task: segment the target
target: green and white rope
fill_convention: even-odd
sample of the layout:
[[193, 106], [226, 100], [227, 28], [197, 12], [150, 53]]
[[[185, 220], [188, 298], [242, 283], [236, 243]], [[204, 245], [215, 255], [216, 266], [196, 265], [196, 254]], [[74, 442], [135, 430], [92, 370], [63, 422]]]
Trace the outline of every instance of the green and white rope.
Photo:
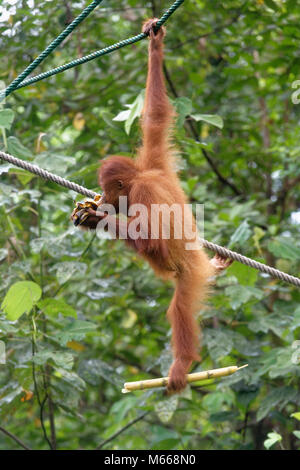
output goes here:
[[[46, 72], [26, 80], [25, 79], [74, 29], [82, 21], [86, 18], [93, 9], [100, 4], [102, 0], [94, 0], [37, 58], [32, 63], [4, 90], [0, 92], [0, 101], [15, 90], [29, 85], [43, 79], [84, 63], [111, 52], [144, 39], [147, 35], [143, 33], [119, 42], [83, 57], [75, 60]], [[202, 238], [202, 245], [224, 257], [229, 258], [251, 267], [267, 274], [273, 277], [294, 285], [300, 288], [300, 279], [249, 258], [208, 241]], [[30, 172], [38, 176], [88, 197], [93, 198], [98, 194], [84, 187], [38, 167], [4, 152], [0, 152], [0, 158], [14, 165]], [[177, 8], [182, 4], [184, 0], [176, 0], [172, 5], [157, 22], [157, 28], [161, 27]]]
[[[126, 46], [137, 42], [148, 36], [144, 32], [137, 35], [121, 41], [97, 51], [91, 53], [81, 58], [76, 59], [66, 64], [62, 65], [43, 73], [37, 75], [24, 81], [24, 79], [38, 64], [34, 65], [39, 58], [42, 57], [39, 63], [51, 52], [49, 48], [56, 40], [52, 42], [45, 51], [29, 66], [25, 70], [22, 74], [18, 77], [4, 90], [0, 94], [0, 103], [2, 98], [9, 95], [13, 90], [19, 89], [32, 84], [46, 78], [82, 64], [122, 48]], [[172, 14], [185, 0], [176, 0], [172, 6], [166, 11], [158, 21], [156, 27], [158, 28], [162, 26]], [[76, 21], [75, 19], [74, 21], [70, 26]], [[65, 33], [63, 32], [59, 37]], [[54, 46], [57, 47], [58, 44]]]
[[[211, 250], [226, 258], [229, 258], [251, 267], [267, 274], [274, 278], [281, 280], [296, 286], [300, 288], [300, 279], [283, 272], [235, 252], [201, 238], [202, 245], [206, 248]], [[14, 165], [30, 172], [55, 183], [91, 198], [93, 198], [99, 193], [97, 193], [49, 172], [29, 163], [4, 152], [0, 151], [0, 159], [4, 160]]]
[[58, 47], [67, 36], [89, 15], [103, 0], [93, 0], [93, 2], [81, 12], [81, 14], [74, 19], [56, 39], [52, 41], [42, 53], [17, 77], [13, 81], [6, 89], [0, 92], [0, 101], [11, 93], [18, 88], [25, 85], [20, 85], [24, 80], [45, 58]]

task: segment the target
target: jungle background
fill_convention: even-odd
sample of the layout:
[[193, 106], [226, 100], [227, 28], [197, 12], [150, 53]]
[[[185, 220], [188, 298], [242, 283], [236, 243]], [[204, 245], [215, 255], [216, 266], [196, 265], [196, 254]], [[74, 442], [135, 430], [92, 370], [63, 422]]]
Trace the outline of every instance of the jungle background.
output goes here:
[[[122, 383], [165, 375], [171, 362], [170, 329], [165, 314], [172, 295], [172, 286], [156, 279], [149, 267], [121, 242], [73, 228], [69, 214], [81, 196], [1, 161], [0, 166], [0, 262], [1, 282], [0, 339], [6, 352], [0, 365], [0, 449], [97, 449], [300, 449], [300, 395], [299, 386], [300, 294], [296, 287], [273, 279], [236, 262], [218, 280], [207, 308], [201, 314], [203, 334], [202, 363], [194, 365], [194, 371], [249, 363], [248, 368], [227, 378], [192, 385], [180, 396], [165, 397], [161, 389], [122, 395]], [[182, 185], [192, 202], [205, 204], [205, 238], [292, 274], [299, 275], [300, 172], [299, 155], [300, 106], [296, 97], [300, 76], [300, 3], [294, 0], [194, 0], [185, 2], [167, 22], [164, 71], [170, 96], [178, 113], [173, 137], [179, 151], [178, 164]], [[110, 154], [133, 155], [140, 142], [139, 123], [146, 77], [147, 41], [143, 41], [12, 93], [0, 107], [0, 149], [96, 191], [98, 161]], [[88, 1], [3, 0], [0, 7], [0, 88], [5, 87], [88, 5]], [[161, 15], [172, 1], [105, 0], [34, 73], [44, 71], [139, 33], [143, 19]]]

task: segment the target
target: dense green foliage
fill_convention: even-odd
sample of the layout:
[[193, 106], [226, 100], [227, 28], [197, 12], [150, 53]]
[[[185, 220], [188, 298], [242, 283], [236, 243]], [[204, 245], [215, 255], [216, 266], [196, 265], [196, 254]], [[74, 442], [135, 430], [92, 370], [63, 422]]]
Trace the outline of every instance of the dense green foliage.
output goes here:
[[[201, 313], [204, 330], [202, 361], [194, 371], [248, 363], [250, 367], [227, 378], [190, 387], [182, 395], [165, 398], [161, 390], [121, 395], [122, 384], [126, 381], [157, 377], [167, 372], [171, 359], [170, 328], [164, 315], [172, 294], [172, 287], [155, 278], [149, 267], [120, 242], [74, 229], [68, 217], [80, 196], [6, 164], [0, 164], [1, 284], [0, 339], [6, 344], [6, 364], [0, 364], [0, 424], [32, 448], [93, 449], [107, 439], [104, 449], [299, 449], [300, 394], [299, 389], [300, 291], [235, 262], [218, 280], [208, 308]], [[205, 203], [205, 238], [295, 275], [299, 275], [300, 246], [299, 242], [300, 168], [299, 131], [300, 105], [292, 103], [293, 82], [300, 78], [299, 47], [299, 3], [293, 0], [192, 0], [183, 4], [167, 23], [165, 71], [170, 95], [179, 113], [174, 137], [181, 155], [178, 159], [182, 184], [193, 203]], [[146, 40], [11, 94], [0, 111], [0, 148], [96, 191], [99, 160], [110, 154], [133, 155], [139, 142], [138, 117], [141, 107], [146, 74], [147, 46]], [[88, 2], [17, 0], [3, 0], [0, 12], [0, 78], [7, 86], [62, 30]], [[36, 74], [138, 33], [142, 20], [154, 14], [159, 17], [170, 1], [105, 0], [37, 70]], [[17, 449], [21, 447], [0, 430], [0, 449]], [[213, 117], [213, 124], [200, 119], [200, 114], [221, 115], [224, 125]], [[134, 103], [130, 113], [119, 115]], [[141, 418], [123, 431], [125, 425]]]

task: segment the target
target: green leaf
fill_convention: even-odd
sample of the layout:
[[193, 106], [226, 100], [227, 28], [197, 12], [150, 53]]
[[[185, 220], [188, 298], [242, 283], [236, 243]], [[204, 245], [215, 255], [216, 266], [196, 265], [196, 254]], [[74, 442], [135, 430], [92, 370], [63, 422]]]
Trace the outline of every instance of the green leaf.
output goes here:
[[182, 127], [184, 123], [186, 117], [191, 114], [192, 108], [192, 103], [190, 99], [186, 97], [178, 97], [174, 102], [175, 108], [178, 116], [177, 123], [178, 127]]
[[137, 397], [132, 395], [133, 396], [127, 396], [115, 402], [110, 409], [110, 412], [112, 416], [114, 416], [115, 421], [118, 422], [122, 421], [126, 416], [130, 410], [135, 410], [138, 405], [138, 402]]
[[211, 413], [215, 413], [221, 411], [223, 407], [223, 403], [225, 402], [225, 393], [220, 391], [215, 391], [205, 396], [202, 401], [202, 405], [211, 415]]
[[274, 11], [278, 11], [279, 8], [278, 7], [276, 3], [274, 2], [276, 1], [270, 0], [264, 0], [264, 2], [267, 6], [268, 7]]
[[2, 303], [1, 307], [7, 315], [7, 319], [13, 321], [18, 319], [21, 315], [25, 313], [29, 313], [33, 306], [37, 303], [40, 298], [42, 294], [41, 289], [39, 285], [33, 282], [29, 281], [21, 281], [12, 285], [8, 291]]
[[79, 365], [78, 372], [79, 376], [88, 383], [94, 386], [100, 385], [103, 381], [103, 379], [111, 383], [119, 388], [123, 386], [124, 382], [122, 378], [116, 370], [116, 368], [111, 366], [105, 362], [98, 359], [90, 359], [82, 361]]
[[239, 283], [246, 286], [253, 285], [255, 284], [258, 276], [258, 271], [253, 268], [247, 266], [237, 262], [231, 265], [227, 270], [227, 274], [228, 276], [232, 275], [236, 277]]
[[3, 174], [8, 173], [11, 168], [16, 168], [11, 164], [9, 163], [5, 164], [7, 163], [2, 163], [0, 162], [1, 163], [0, 168], [0, 177]]
[[136, 118], [141, 116], [142, 108], [143, 110], [144, 98], [144, 89], [137, 97], [135, 101], [133, 102], [131, 106], [129, 115], [125, 123], [125, 130], [127, 134], [128, 135], [129, 135], [131, 127], [133, 123]]
[[128, 309], [122, 321], [122, 325], [125, 329], [128, 328], [132, 328], [138, 318], [137, 314], [132, 310], [130, 309]]
[[15, 383], [14, 384], [13, 390], [9, 393], [3, 393], [5, 388], [5, 387], [1, 390], [2, 392], [0, 398], [0, 408], [3, 413], [3, 408], [10, 409], [11, 407], [15, 407], [15, 406], [17, 402], [16, 398], [20, 399], [19, 398], [19, 396], [25, 391]]
[[291, 323], [292, 317], [287, 315], [283, 316], [276, 314], [270, 314], [267, 316], [256, 316], [253, 320], [248, 323], [249, 328], [256, 333], [262, 330], [265, 334], [270, 330], [274, 332], [277, 336], [282, 337], [285, 330], [289, 327]]
[[194, 114], [190, 116], [197, 121], [203, 121], [209, 124], [211, 124], [218, 128], [222, 129], [224, 125], [222, 117], [218, 115], [202, 114]]
[[143, 108], [145, 91], [143, 90], [137, 97], [133, 103], [125, 105], [130, 109], [123, 111], [122, 111], [112, 120], [116, 121], [125, 121], [125, 130], [127, 135], [129, 135], [131, 127], [133, 123], [136, 118], [141, 116], [141, 113]]
[[264, 441], [264, 446], [268, 449], [278, 442], [280, 442], [282, 439], [281, 435], [275, 432], [270, 432], [272, 433], [268, 433], [268, 439]]
[[33, 163], [42, 168], [48, 171], [56, 173], [56, 174], [64, 176], [66, 171], [69, 167], [74, 167], [76, 161], [74, 157], [47, 152], [43, 152], [34, 157]]
[[80, 262], [64, 261], [66, 262], [57, 263], [54, 268], [55, 269], [57, 270], [56, 274], [59, 284], [63, 284], [69, 280], [70, 279], [75, 277], [75, 275], [80, 275], [81, 276], [85, 274], [87, 267], [88, 266], [84, 263]]
[[298, 247], [294, 244], [289, 241], [280, 239], [282, 240], [275, 240], [268, 243], [268, 250], [276, 256], [276, 257], [281, 258], [288, 259], [292, 261], [296, 259], [300, 259], [300, 248]]
[[229, 248], [232, 248], [236, 243], [243, 244], [249, 239], [251, 235], [251, 231], [248, 224], [247, 220], [244, 220], [232, 235], [229, 242]]
[[2, 109], [4, 110], [0, 110], [0, 126], [6, 128], [6, 129], [10, 129], [11, 127], [11, 125], [14, 119], [15, 114], [14, 113], [11, 109]]
[[300, 431], [293, 431], [293, 433], [299, 440], [300, 438]]
[[5, 248], [1, 248], [0, 251], [0, 261], [4, 260], [7, 256], [8, 254], [8, 250]]
[[38, 307], [42, 310], [43, 310], [45, 314], [51, 317], [56, 317], [60, 314], [64, 315], [62, 316], [67, 316], [77, 318], [77, 314], [75, 309], [66, 303], [64, 300], [51, 298], [45, 298], [38, 302]]
[[177, 446], [180, 446], [181, 442], [180, 438], [176, 439], [175, 438], [173, 439], [172, 438], [168, 439], [162, 440], [151, 446], [151, 449], [154, 450], [163, 450], [167, 449], [169, 450], [176, 449], [180, 448]]
[[259, 241], [264, 237], [265, 233], [265, 231], [261, 229], [262, 228], [256, 226], [255, 228], [254, 226], [254, 234], [252, 238], [254, 243], [254, 245], [259, 252], [261, 251], [260, 245]]
[[162, 423], [166, 423], [170, 421], [173, 415], [177, 408], [178, 404], [178, 397], [177, 395], [173, 395], [163, 400], [157, 401], [154, 406], [154, 409], [158, 417]]
[[217, 362], [221, 357], [225, 357], [229, 355], [233, 347], [233, 340], [232, 336], [227, 333], [229, 332], [219, 329], [214, 329], [206, 328], [206, 334], [204, 338], [204, 342], [207, 346], [209, 351], [210, 356]]
[[294, 412], [296, 413], [292, 413], [291, 416], [292, 417], [298, 420], [299, 422], [300, 420], [300, 412]]
[[113, 118], [113, 121], [120, 121], [118, 122], [126, 121], [128, 118], [130, 114], [130, 109], [122, 111], [118, 114], [118, 115]]
[[264, 297], [264, 292], [251, 286], [234, 285], [232, 286], [228, 286], [225, 290], [226, 295], [229, 297], [231, 306], [235, 310], [239, 308], [242, 305], [246, 303], [253, 297], [259, 300]]
[[[281, 387], [273, 388], [268, 394], [261, 402], [257, 414], [257, 420], [259, 421], [265, 418], [272, 410], [276, 410], [281, 411], [286, 405], [290, 403], [295, 403], [299, 399], [298, 396], [297, 390], [289, 386], [283, 386]], [[278, 353], [275, 350], [274, 356], [276, 357]]]
[[33, 357], [33, 360], [35, 364], [40, 365], [45, 365], [47, 362], [52, 361], [59, 367], [67, 369], [71, 369], [73, 366], [74, 359], [72, 354], [68, 352], [55, 351], [49, 350], [38, 351]]
[[62, 377], [63, 381], [68, 383], [72, 388], [77, 390], [80, 392], [84, 391], [86, 387], [86, 385], [85, 381], [74, 372], [70, 372], [64, 368], [62, 369], [57, 368], [56, 371], [56, 376], [60, 375]]
[[7, 140], [7, 149], [8, 153], [12, 154], [12, 155], [22, 159], [32, 159], [33, 155], [31, 151], [24, 146], [16, 137], [13, 136], [9, 136]]
[[64, 346], [68, 341], [75, 340], [79, 341], [83, 339], [87, 333], [97, 330], [97, 325], [91, 322], [80, 320], [76, 320], [67, 325], [62, 331], [58, 332], [57, 337], [60, 344]]

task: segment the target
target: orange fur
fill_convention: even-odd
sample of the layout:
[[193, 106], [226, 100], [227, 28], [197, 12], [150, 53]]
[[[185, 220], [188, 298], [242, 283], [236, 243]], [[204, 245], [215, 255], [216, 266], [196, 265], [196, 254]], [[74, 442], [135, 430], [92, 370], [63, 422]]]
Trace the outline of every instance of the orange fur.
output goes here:
[[[118, 211], [118, 196], [123, 195], [128, 196], [129, 204], [142, 203], [147, 207], [149, 216], [147, 220], [141, 222], [141, 231], [147, 231], [151, 222], [150, 213], [151, 204], [178, 204], [183, 207], [187, 200], [173, 167], [173, 150], [170, 142], [171, 130], [175, 113], [168, 99], [162, 70], [163, 54], [163, 39], [165, 32], [162, 28], [155, 35], [152, 28], [156, 20], [145, 22], [144, 31], [150, 33], [148, 72], [145, 102], [141, 121], [143, 144], [135, 161], [121, 156], [113, 156], [104, 161], [99, 172], [99, 181], [105, 193], [105, 202], [113, 204]], [[169, 391], [178, 392], [186, 386], [186, 375], [193, 360], [199, 360], [198, 350], [200, 330], [194, 317], [207, 295], [210, 279], [216, 272], [205, 252], [200, 249], [191, 251], [185, 250], [186, 239], [175, 239], [173, 235], [169, 240], [162, 239], [160, 226], [160, 239], [142, 239], [134, 240], [129, 237], [126, 242], [147, 260], [157, 275], [165, 279], [172, 279], [175, 284], [175, 291], [167, 315], [172, 327], [172, 342], [174, 354], [174, 361], [170, 370]], [[128, 228], [131, 218], [124, 222], [117, 218], [117, 236], [128, 232]], [[90, 217], [82, 225], [95, 229], [96, 214], [91, 211]], [[171, 223], [171, 234], [175, 227]]]

